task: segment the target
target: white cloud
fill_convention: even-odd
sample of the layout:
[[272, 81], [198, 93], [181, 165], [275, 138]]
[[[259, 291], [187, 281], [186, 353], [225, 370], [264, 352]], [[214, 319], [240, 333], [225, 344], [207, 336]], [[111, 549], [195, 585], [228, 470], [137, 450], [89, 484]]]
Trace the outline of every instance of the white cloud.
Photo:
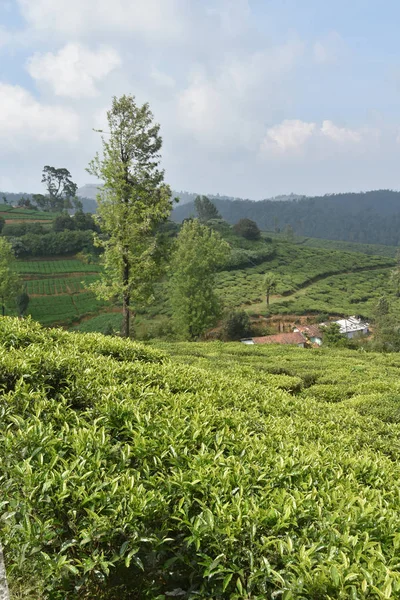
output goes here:
[[240, 56], [231, 56], [216, 67], [212, 65], [207, 68], [199, 68], [191, 74], [187, 87], [181, 92], [178, 103], [178, 119], [184, 129], [200, 143], [214, 150], [223, 148], [235, 152], [240, 148], [250, 149], [257, 147], [265, 113], [275, 109], [280, 109], [284, 100], [279, 90], [279, 85], [283, 86], [283, 81], [295, 66], [303, 50], [303, 45], [296, 41], [252, 53], [244, 53]]
[[282, 152], [297, 150], [303, 146], [316, 131], [316, 123], [310, 122], [306, 122], [299, 120], [285, 120], [281, 123], [268, 129], [265, 137], [261, 145], [261, 152], [275, 151]]
[[77, 43], [69, 43], [55, 54], [50, 52], [45, 54], [37, 53], [29, 59], [27, 66], [29, 73], [35, 80], [48, 84], [56, 95], [75, 98], [95, 96], [97, 93], [96, 82], [100, 81], [121, 64], [121, 60], [118, 54], [113, 48], [105, 46], [96, 51], [92, 51]]
[[358, 143], [362, 141], [362, 132], [351, 129], [336, 126], [333, 122], [329, 120], [325, 120], [322, 124], [321, 130], [320, 130], [323, 135], [335, 142], [342, 143]]
[[368, 139], [370, 140], [379, 138], [379, 133], [376, 129], [364, 128], [356, 130], [337, 126], [330, 120], [324, 120], [321, 126], [314, 122], [306, 122], [299, 120], [284, 120], [283, 122], [268, 129], [262, 142], [260, 147], [261, 153], [265, 155], [272, 154], [292, 154], [298, 152], [306, 146], [309, 141], [313, 140], [317, 145], [317, 151], [319, 155], [323, 152], [340, 145], [341, 152], [346, 148], [354, 148], [355, 144], [361, 148], [363, 147], [362, 142]]
[[179, 34], [183, 28], [180, 8], [186, 3], [182, 0], [36, 0], [17, 0], [22, 14], [31, 27], [49, 35], [57, 33], [75, 37], [92, 33], [107, 32], [125, 32], [162, 39], [169, 38]]
[[154, 67], [153, 67], [150, 74], [151, 79], [159, 86], [168, 88], [172, 88], [175, 87], [175, 82], [174, 78], [169, 75], [168, 74], [161, 71]]
[[0, 49], [5, 46], [9, 44], [12, 39], [12, 34], [9, 33], [5, 28], [0, 25]]
[[66, 142], [70, 143], [77, 141], [79, 132], [79, 119], [75, 112], [67, 108], [56, 106], [41, 104], [22, 87], [0, 83], [0, 147], [7, 151], [14, 150], [24, 150], [29, 143], [32, 152], [32, 144], [51, 143], [55, 142], [61, 144]]
[[211, 16], [217, 16], [220, 22], [222, 32], [231, 36], [236, 35], [246, 29], [251, 13], [249, 4], [249, 0], [218, 0], [216, 7], [212, 8], [207, 11]]
[[344, 57], [347, 52], [347, 47], [342, 37], [336, 32], [331, 32], [324, 37], [316, 41], [313, 46], [313, 57], [315, 62], [320, 65], [333, 64], [337, 62]]

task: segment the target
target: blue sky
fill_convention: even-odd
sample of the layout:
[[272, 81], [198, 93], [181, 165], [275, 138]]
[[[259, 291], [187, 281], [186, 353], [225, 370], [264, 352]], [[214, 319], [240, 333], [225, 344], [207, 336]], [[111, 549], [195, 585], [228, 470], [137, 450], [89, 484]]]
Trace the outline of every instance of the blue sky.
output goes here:
[[399, 189], [400, 133], [400, 2], [389, 0], [201, 0], [0, 0], [0, 191], [41, 191], [40, 174], [44, 164], [67, 167], [79, 185], [92, 181], [84, 169], [101, 144], [91, 129], [102, 126], [113, 95], [134, 94], [139, 102], [149, 101], [164, 137], [163, 158], [167, 181], [176, 190], [226, 194], [257, 199], [288, 193], [316, 194], [384, 188]]

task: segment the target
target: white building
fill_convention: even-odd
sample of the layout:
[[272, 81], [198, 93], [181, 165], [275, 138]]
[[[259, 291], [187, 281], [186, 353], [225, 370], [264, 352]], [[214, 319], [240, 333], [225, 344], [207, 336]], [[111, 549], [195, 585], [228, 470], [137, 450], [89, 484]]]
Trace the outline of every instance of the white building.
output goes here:
[[369, 331], [369, 324], [360, 320], [360, 319], [355, 316], [351, 316], [346, 319], [342, 319], [335, 322], [340, 326], [340, 333], [350, 339], [358, 335], [368, 335]]

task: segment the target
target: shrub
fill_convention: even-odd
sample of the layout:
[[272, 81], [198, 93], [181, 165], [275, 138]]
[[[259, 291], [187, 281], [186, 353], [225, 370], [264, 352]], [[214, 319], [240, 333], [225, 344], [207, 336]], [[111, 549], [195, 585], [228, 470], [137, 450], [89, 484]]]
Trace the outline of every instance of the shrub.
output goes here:
[[247, 239], [252, 240], [256, 240], [260, 239], [261, 235], [261, 231], [260, 230], [255, 222], [247, 218], [242, 218], [232, 227], [236, 234]]
[[251, 331], [251, 325], [249, 315], [244, 311], [230, 311], [224, 317], [222, 326], [224, 339], [228, 341], [234, 341], [239, 340], [250, 335]]

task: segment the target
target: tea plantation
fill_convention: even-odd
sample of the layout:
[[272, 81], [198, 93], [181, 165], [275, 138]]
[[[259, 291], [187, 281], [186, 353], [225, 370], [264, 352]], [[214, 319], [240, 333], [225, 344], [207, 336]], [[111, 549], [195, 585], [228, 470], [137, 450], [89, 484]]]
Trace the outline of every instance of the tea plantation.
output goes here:
[[0, 319], [0, 530], [12, 598], [129, 600], [181, 598], [192, 599], [376, 599], [400, 597], [400, 356], [392, 354], [272, 347], [245, 347], [239, 344], [164, 344], [152, 347], [94, 334], [81, 334], [42, 329], [37, 323], [6, 318]]

